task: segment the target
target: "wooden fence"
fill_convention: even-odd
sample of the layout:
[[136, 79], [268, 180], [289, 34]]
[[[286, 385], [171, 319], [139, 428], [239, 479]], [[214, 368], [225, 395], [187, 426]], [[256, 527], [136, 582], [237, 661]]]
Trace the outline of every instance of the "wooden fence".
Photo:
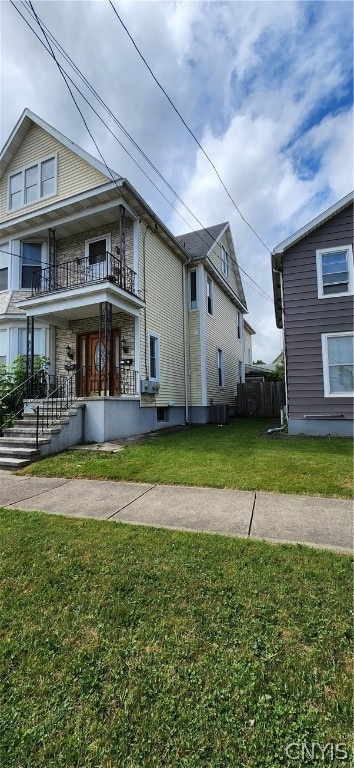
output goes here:
[[247, 382], [244, 384], [238, 384], [237, 388], [236, 405], [236, 415], [240, 417], [254, 416], [255, 417], [280, 417], [280, 410], [285, 406], [285, 382]]

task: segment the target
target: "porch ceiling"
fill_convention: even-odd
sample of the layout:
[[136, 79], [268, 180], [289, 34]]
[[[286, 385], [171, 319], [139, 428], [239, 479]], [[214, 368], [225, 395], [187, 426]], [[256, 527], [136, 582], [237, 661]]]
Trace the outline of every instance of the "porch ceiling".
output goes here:
[[112, 305], [112, 313], [120, 311], [138, 317], [144, 304], [138, 297], [128, 294], [107, 282], [98, 285], [87, 285], [74, 290], [65, 291], [30, 299], [21, 302], [17, 305], [25, 311], [27, 316], [41, 319], [55, 325], [66, 327], [71, 320], [84, 319], [98, 316], [101, 302], [109, 301]]

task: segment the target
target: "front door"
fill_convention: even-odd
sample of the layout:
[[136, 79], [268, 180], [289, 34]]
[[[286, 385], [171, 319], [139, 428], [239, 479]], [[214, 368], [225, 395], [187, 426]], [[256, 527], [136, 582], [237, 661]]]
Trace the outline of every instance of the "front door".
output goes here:
[[80, 396], [97, 396], [120, 395], [120, 370], [119, 366], [120, 356], [120, 335], [119, 331], [113, 331], [109, 344], [110, 349], [106, 349], [105, 343], [103, 338], [100, 340], [98, 332], [86, 334], [81, 334], [78, 338], [78, 356], [80, 373], [79, 382]]

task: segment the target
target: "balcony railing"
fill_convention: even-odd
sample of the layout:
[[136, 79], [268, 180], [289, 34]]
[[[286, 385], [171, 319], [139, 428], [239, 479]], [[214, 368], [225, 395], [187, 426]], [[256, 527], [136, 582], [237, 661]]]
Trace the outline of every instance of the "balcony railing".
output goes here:
[[36, 297], [41, 295], [80, 287], [85, 285], [108, 280], [129, 293], [136, 295], [135, 282], [136, 273], [118, 258], [109, 252], [96, 255], [81, 257], [34, 272], [32, 282], [32, 297]]

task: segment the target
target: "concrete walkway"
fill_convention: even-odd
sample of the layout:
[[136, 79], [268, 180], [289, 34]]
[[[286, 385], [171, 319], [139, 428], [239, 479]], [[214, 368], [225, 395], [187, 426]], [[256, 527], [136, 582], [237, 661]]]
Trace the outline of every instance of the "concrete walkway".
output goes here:
[[39, 478], [13, 475], [0, 469], [0, 506], [8, 508], [42, 512], [85, 518], [101, 519], [193, 531], [200, 531], [281, 542], [301, 543], [351, 553], [353, 542], [353, 506], [351, 501], [335, 499], [231, 490], [224, 490], [179, 486], [169, 486], [89, 480], [73, 480], [62, 478]]

